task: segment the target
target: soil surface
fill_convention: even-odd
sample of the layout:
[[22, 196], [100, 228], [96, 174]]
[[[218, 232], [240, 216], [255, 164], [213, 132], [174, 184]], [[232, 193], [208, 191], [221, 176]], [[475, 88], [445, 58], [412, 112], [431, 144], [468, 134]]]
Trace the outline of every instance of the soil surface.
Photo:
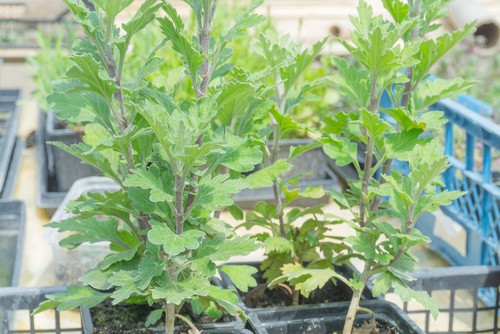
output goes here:
[[[106, 334], [136, 334], [134, 333], [148, 334], [158, 332], [145, 328], [144, 324], [150, 312], [158, 308], [150, 307], [145, 303], [127, 305], [129, 304], [112, 305], [111, 301], [106, 301], [91, 309], [91, 316], [94, 326], [93, 333]], [[204, 324], [218, 322], [229, 322], [233, 320], [230, 316], [224, 316], [219, 319], [215, 319], [202, 315], [192, 314], [190, 305], [186, 305], [180, 313], [186, 316], [199, 328]], [[180, 327], [180, 334], [189, 334], [189, 327], [183, 322], [176, 320], [176, 326]], [[165, 327], [164, 316], [158, 323], [153, 326], [156, 328], [161, 328]]]
[[[251, 308], [289, 306], [292, 304], [292, 298], [290, 286], [282, 285], [278, 286], [272, 289], [268, 289], [266, 284], [259, 284], [258, 286], [252, 289], [247, 293], [241, 295], [246, 306]], [[352, 290], [342, 282], [337, 282], [336, 286], [331, 280], [322, 289], [312, 292], [308, 298], [300, 297], [299, 303], [300, 305], [309, 304], [317, 304], [341, 301], [349, 301], [352, 296]]]
[[388, 324], [384, 322], [376, 322], [375, 325], [372, 321], [368, 321], [364, 323], [363, 322], [362, 326], [355, 328], [353, 331], [354, 334], [404, 334], [406, 333], [401, 333], [395, 328], [391, 325]]

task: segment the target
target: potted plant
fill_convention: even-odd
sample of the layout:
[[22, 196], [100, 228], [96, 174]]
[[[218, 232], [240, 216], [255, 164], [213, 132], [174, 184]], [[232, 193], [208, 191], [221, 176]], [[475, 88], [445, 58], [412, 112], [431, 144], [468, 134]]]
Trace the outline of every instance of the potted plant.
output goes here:
[[[72, 65], [66, 74], [68, 81], [58, 84], [53, 96], [55, 105], [77, 95], [87, 100], [80, 106], [92, 116], [82, 121], [84, 134], [83, 142], [70, 146], [55, 144], [97, 168], [120, 186], [119, 191], [84, 195], [67, 206], [73, 217], [50, 225], [62, 231], [74, 232], [60, 243], [69, 248], [74, 248], [85, 242], [110, 242], [110, 251], [96, 268], [82, 277], [84, 285], [69, 287], [67, 293], [53, 295], [38, 308], [38, 312], [55, 306], [60, 310], [81, 306], [92, 307], [110, 297], [114, 305], [123, 302], [141, 302], [155, 305], [146, 321], [149, 326], [164, 316], [165, 333], [174, 333], [175, 319], [180, 319], [195, 329], [190, 320], [180, 312], [183, 306], [190, 306], [194, 313], [203, 313], [218, 317], [223, 312], [243, 316], [233, 292], [209, 283], [216, 273], [218, 261], [225, 261], [235, 255], [246, 255], [259, 247], [255, 240], [235, 235], [226, 223], [216, 218], [214, 212], [232, 204], [231, 196], [246, 186], [240, 179], [240, 173], [250, 171], [262, 159], [260, 152], [249, 139], [235, 135], [217, 119], [219, 95], [234, 95], [234, 83], [243, 83], [226, 75], [231, 67], [228, 63], [228, 43], [244, 34], [244, 30], [262, 21], [262, 17], [252, 13], [261, 1], [253, 2], [215, 42], [211, 35], [217, 1], [187, 1], [197, 19], [196, 35], [192, 38], [185, 35], [184, 23], [170, 4], [153, 0], [146, 0], [129, 22], [123, 24], [121, 31], [115, 24], [116, 17], [131, 4], [132, 0], [92, 1], [96, 11], [91, 11], [80, 2], [65, 1], [89, 39], [76, 41], [70, 59]], [[154, 53], [166, 43], [181, 55], [184, 67], [192, 86], [193, 97], [178, 101], [169, 92], [155, 86], [147, 77], [163, 62]], [[146, 58], [133, 82], [125, 82], [122, 75], [129, 46], [135, 34], [153, 22], [157, 10], [164, 11], [164, 17], [158, 18], [165, 40]]]
[[[432, 3], [413, 1], [406, 3], [398, 1], [382, 1], [393, 20], [385, 19], [381, 16], [374, 16], [371, 7], [361, 0], [358, 9], [358, 16], [351, 19], [354, 26], [351, 43], [340, 41], [357, 62], [353, 66], [340, 58], [333, 59], [340, 72], [341, 91], [358, 104], [358, 110], [337, 114], [327, 121], [325, 126], [324, 151], [341, 166], [353, 163], [359, 178], [349, 182], [349, 190], [345, 193], [329, 192], [340, 207], [352, 211], [352, 219], [336, 218], [337, 222], [344, 222], [353, 228], [355, 235], [345, 239], [351, 253], [362, 259], [364, 264], [360, 274], [349, 282], [354, 294], [346, 316], [343, 333], [352, 333], [356, 314], [360, 311], [373, 313], [359, 304], [362, 292], [369, 280], [373, 278], [373, 294], [377, 295], [385, 293], [391, 287], [405, 302], [413, 298], [420, 302], [436, 317], [438, 307], [425, 292], [415, 292], [406, 285], [405, 280], [411, 280], [411, 273], [417, 260], [408, 252], [415, 245], [428, 243], [429, 239], [421, 234], [415, 227], [416, 220], [425, 212], [435, 210], [441, 205], [446, 205], [460, 196], [461, 192], [437, 191], [441, 175], [449, 166], [442, 146], [436, 138], [420, 136], [426, 131], [439, 131], [444, 122], [442, 112], [429, 111], [428, 107], [437, 101], [459, 92], [472, 84], [461, 79], [424, 81], [432, 66], [454, 46], [473, 31], [473, 24], [467, 25], [461, 30], [439, 36], [435, 39], [425, 39], [426, 34], [439, 26], [434, 23], [446, 14], [446, 1], [436, 1]], [[382, 111], [394, 119], [392, 124], [384, 120], [379, 109], [380, 97], [384, 91], [389, 91], [394, 107]], [[304, 286], [325, 275], [327, 271], [320, 272], [315, 275], [292, 276], [303, 268], [298, 267], [283, 276], [300, 279]], [[406, 176], [390, 168], [393, 159], [409, 162], [410, 173]], [[362, 142], [366, 145], [364, 169], [360, 167], [357, 158], [357, 142]], [[392, 216], [399, 220], [399, 224], [389, 224], [387, 216]]]
[[[306, 127], [298, 122], [292, 113], [294, 108], [315, 96], [311, 94], [315, 85], [322, 84], [325, 78], [319, 78], [313, 82], [304, 81], [300, 78], [318, 56], [325, 41], [317, 43], [310, 49], [302, 50], [300, 45], [287, 39], [261, 34], [256, 45], [257, 53], [265, 67], [254, 80], [265, 83], [262, 89], [262, 99], [271, 106], [267, 114], [259, 115], [267, 125], [258, 131], [264, 158], [261, 165], [261, 169], [246, 177], [249, 187], [256, 189], [266, 187], [271, 190], [273, 203], [257, 202], [253, 211], [247, 212], [245, 222], [239, 226], [248, 229], [258, 227], [263, 231], [255, 236], [264, 246], [265, 258], [262, 264], [254, 264], [253, 274], [262, 269], [257, 275], [258, 282], [243, 282], [236, 278], [233, 282], [238, 289], [245, 292], [244, 300], [247, 310], [266, 306], [287, 305], [295, 306], [306, 303], [323, 303], [327, 301], [349, 300], [351, 292], [343, 275], [338, 275], [338, 288], [333, 287], [333, 281], [324, 291], [312, 291], [326, 284], [329, 279], [301, 291], [301, 283], [292, 278], [284, 282], [276, 281], [283, 273], [283, 268], [288, 265], [298, 265], [305, 266], [304, 271], [329, 268], [334, 272], [335, 265], [342, 265], [348, 257], [335, 256], [344, 248], [340, 239], [327, 234], [335, 224], [322, 218], [323, 214], [322, 205], [318, 200], [325, 195], [321, 181], [314, 184], [300, 182], [309, 176], [295, 169], [296, 163], [308, 166], [315, 170], [314, 161], [309, 153], [321, 147], [320, 143], [310, 142], [290, 148], [283, 155], [281, 141], [288, 133], [303, 131]], [[223, 272], [230, 273], [241, 270], [237, 266], [229, 265], [221, 268]], [[346, 291], [337, 294], [343, 284]], [[273, 289], [270, 282], [278, 286]]]
[[[330, 223], [346, 223], [354, 230], [355, 235], [342, 240], [344, 245], [336, 255], [363, 259], [364, 266], [360, 273], [346, 282], [354, 292], [349, 306], [344, 304], [345, 321], [341, 321], [343, 333], [352, 333], [357, 311], [368, 312], [374, 320], [374, 312], [359, 302], [365, 287], [372, 278], [374, 295], [384, 294], [391, 286], [403, 300], [416, 299], [436, 315], [437, 307], [425, 292], [416, 292], [408, 288], [404, 280], [411, 280], [411, 275], [416, 259], [408, 252], [411, 247], [430, 242], [415, 227], [416, 220], [425, 212], [435, 210], [441, 205], [446, 205], [460, 196], [460, 192], [437, 191], [441, 175], [448, 167], [444, 149], [436, 138], [420, 136], [426, 131], [439, 131], [444, 122], [442, 112], [428, 111], [428, 107], [437, 101], [460, 92], [472, 84], [461, 79], [424, 81], [431, 67], [455, 45], [474, 30], [471, 23], [461, 30], [446, 34], [434, 39], [424, 39], [427, 32], [437, 29], [435, 22], [446, 14], [445, 1], [438, 1], [431, 4], [418, 1], [382, 1], [393, 20], [373, 15], [372, 7], [360, 0], [357, 17], [350, 18], [355, 28], [351, 43], [340, 40], [356, 61], [353, 65], [341, 58], [333, 57], [340, 75], [335, 79], [343, 93], [356, 104], [359, 109], [343, 113], [337, 113], [325, 122], [324, 150], [340, 167], [352, 163], [359, 178], [348, 182], [349, 190], [344, 194], [334, 191], [328, 192], [340, 208], [350, 210], [353, 216], [349, 219], [337, 217]], [[284, 282], [294, 283], [297, 290], [305, 294], [333, 279], [342, 280], [338, 272], [330, 267], [309, 267], [296, 259], [282, 263], [277, 259], [271, 263], [277, 266], [270, 284], [276, 286]], [[395, 107], [382, 111], [394, 119], [393, 124], [385, 121], [379, 109], [380, 97], [384, 91], [388, 91]], [[408, 161], [411, 173], [407, 176], [390, 169], [393, 159]], [[268, 218], [277, 211], [260, 209], [259, 225], [268, 226]], [[361, 141], [366, 147], [363, 168], [358, 161], [358, 148]], [[398, 224], [389, 224], [388, 215], [400, 220]], [[287, 243], [281, 242], [280, 249], [293, 249]], [[278, 231], [282, 223], [271, 228]], [[368, 327], [374, 326], [374, 321], [369, 321]]]

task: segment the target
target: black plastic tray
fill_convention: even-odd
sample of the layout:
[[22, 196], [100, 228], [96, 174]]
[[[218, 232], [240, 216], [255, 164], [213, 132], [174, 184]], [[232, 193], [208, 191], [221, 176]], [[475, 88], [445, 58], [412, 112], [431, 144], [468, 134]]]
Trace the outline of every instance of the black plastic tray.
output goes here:
[[24, 239], [25, 221], [25, 207], [23, 202], [19, 201], [0, 201], [0, 286], [16, 286], [19, 284], [22, 265], [22, 252]]
[[[57, 184], [57, 190], [67, 192], [76, 180], [86, 177], [99, 175], [99, 170], [92, 166], [82, 163], [81, 160], [54, 146], [46, 144], [48, 169], [49, 173], [55, 175], [55, 180]], [[55, 124], [66, 124], [57, 120], [54, 112], [47, 112], [45, 127], [46, 135], [46, 141], [50, 142], [55, 141], [62, 142], [68, 146], [81, 142], [81, 134], [71, 129], [65, 128], [58, 128]]]
[[20, 97], [20, 93], [19, 90], [0, 90], [0, 193], [2, 192], [7, 182], [7, 176], [9, 172], [9, 167], [11, 163], [12, 153], [16, 144], [16, 135], [20, 117], [20, 110], [17, 105], [17, 101]]
[[[56, 210], [62, 202], [72, 184], [77, 180], [85, 177], [97, 175], [99, 172], [94, 167], [81, 163], [80, 160], [53, 146], [46, 144], [47, 141], [61, 141], [69, 145], [80, 141], [79, 136], [75, 131], [64, 129], [55, 129], [53, 123], [55, 120], [53, 113], [40, 112], [39, 119], [39, 126], [36, 135], [39, 163], [39, 183], [37, 198], [37, 205], [41, 208], [46, 209], [51, 216]], [[51, 120], [49, 124], [48, 116]]]
[[3, 189], [1, 189], [0, 194], [0, 199], [10, 199], [13, 197], [21, 163], [22, 157], [22, 152], [24, 148], [24, 145], [21, 140], [22, 139], [16, 138], [15, 144], [12, 153]]
[[[311, 306], [304, 306], [290, 307], [285, 310], [269, 308], [263, 309], [257, 309], [249, 313], [252, 326], [257, 334], [330, 334], [342, 330], [349, 306], [349, 302], [340, 302], [333, 304], [327, 304]], [[393, 304], [385, 301], [377, 300], [365, 300], [360, 305], [373, 311], [377, 320], [387, 323], [395, 328], [402, 334], [425, 334], [408, 316], [405, 312]], [[356, 319], [356, 323], [360, 324], [365, 321], [369, 321], [370, 317], [367, 313], [358, 312]]]
[[[90, 334], [93, 329], [85, 326], [85, 318], [88, 316], [81, 312], [82, 321], [76, 325], [74, 322], [74, 314], [71, 315], [72, 322], [65, 321], [67, 316], [65, 312], [48, 312], [33, 316], [31, 313], [37, 308], [40, 303], [46, 300], [46, 295], [53, 294], [66, 291], [66, 287], [60, 286], [56, 287], [11, 288], [0, 288], [0, 333], [18, 334], [25, 333], [79, 333]], [[217, 330], [208, 330], [203, 332], [209, 334], [249, 334], [253, 333], [244, 329], [219, 329]], [[28, 329], [18, 329], [14, 327], [17, 322], [30, 327]], [[26, 311], [16, 313], [16, 321], [14, 322], [13, 314], [17, 311]], [[52, 322], [47, 320], [52, 318]]]

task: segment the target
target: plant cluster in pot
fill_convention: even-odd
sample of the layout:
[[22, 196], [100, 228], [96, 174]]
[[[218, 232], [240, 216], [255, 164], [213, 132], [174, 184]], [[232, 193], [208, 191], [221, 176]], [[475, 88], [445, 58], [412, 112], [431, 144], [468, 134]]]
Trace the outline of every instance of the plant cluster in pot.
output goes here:
[[[109, 298], [112, 304], [141, 303], [152, 307], [144, 323], [149, 326], [161, 321], [167, 334], [176, 332], [177, 320], [188, 325], [190, 332], [200, 332], [191, 319], [198, 316], [220, 318], [223, 313], [244, 317], [234, 292], [210, 283], [217, 271], [217, 263], [236, 255], [246, 255], [259, 247], [259, 242], [244, 236], [237, 236], [227, 224], [218, 218], [220, 209], [234, 204], [230, 197], [245, 187], [240, 173], [251, 171], [262, 159], [260, 149], [250, 137], [237, 135], [220, 120], [220, 98], [236, 99], [238, 86], [253, 85], [242, 76], [229, 75], [232, 68], [228, 61], [232, 51], [227, 44], [243, 35], [245, 30], [263, 21], [264, 17], [252, 13], [263, 1], [255, 1], [235, 18], [231, 26], [216, 36], [211, 30], [218, 1], [188, 1], [197, 20], [196, 36], [187, 36], [184, 23], [173, 7], [165, 1], [145, 0], [131, 19], [117, 28], [116, 17], [132, 4], [132, 0], [92, 0], [96, 11], [91, 11], [82, 3], [67, 0], [66, 4], [82, 27], [88, 38], [74, 42], [67, 79], [55, 87], [51, 102], [64, 104], [73, 97], [83, 97], [81, 108], [85, 113], [70, 115], [79, 120], [85, 134], [81, 143], [69, 146], [59, 143], [54, 144], [101, 170], [103, 175], [115, 181], [120, 187], [119, 191], [83, 195], [66, 206], [73, 217], [49, 225], [71, 234], [60, 243], [73, 249], [85, 242], [110, 242], [110, 251], [95, 268], [80, 278], [85, 285], [68, 287], [68, 292], [54, 295], [39, 307], [38, 312], [54, 307], [62, 310], [81, 306], [93, 308]], [[189, 97], [179, 100], [165, 88], [158, 87], [148, 79], [163, 62], [154, 53], [164, 47], [170, 47], [180, 55], [191, 89]], [[144, 60], [132, 79], [123, 75], [132, 38], [156, 19], [165, 39]], [[121, 326], [118, 324], [94, 324], [94, 327]], [[190, 310], [191, 315], [184, 314], [183, 310]], [[161, 17], [155, 18], [158, 11], [162, 12]]]
[[[360, 178], [346, 195], [331, 191], [330, 195], [340, 206], [353, 211], [353, 219], [341, 219], [323, 214], [321, 206], [284, 211], [298, 197], [317, 198], [324, 194], [320, 187], [293, 188], [299, 178], [288, 175], [295, 157], [319, 145], [315, 143], [292, 149], [287, 159], [279, 159], [279, 143], [284, 134], [301, 128], [289, 112], [317, 82], [297, 85], [297, 80], [320, 52], [322, 41], [306, 51], [285, 39], [259, 35], [257, 48], [267, 67], [260, 72], [252, 73], [228, 63], [231, 53], [228, 44], [264, 18], [251, 12], [263, 1], [255, 1], [221, 35], [215, 35], [211, 28], [216, 10], [217, 0], [187, 0], [196, 17], [197, 31], [193, 39], [186, 36], [184, 22], [166, 1], [146, 0], [130, 21], [117, 28], [114, 20], [133, 0], [94, 0], [95, 11], [90, 11], [81, 3], [67, 0], [67, 4], [89, 37], [74, 43], [67, 83], [58, 84], [55, 96], [86, 95], [86, 104], [81, 107], [94, 117], [83, 120], [85, 134], [83, 142], [69, 147], [57, 145], [99, 169], [121, 187], [117, 192], [84, 195], [67, 206], [73, 218], [50, 224], [62, 231], [75, 232], [62, 242], [71, 249], [85, 242], [110, 241], [110, 250], [97, 267], [82, 277], [83, 286], [68, 287], [68, 292], [51, 296], [37, 311], [57, 306], [61, 310], [81, 306], [92, 307], [109, 298], [116, 304], [124, 302], [154, 305], [145, 322], [150, 326], [164, 316], [166, 333], [175, 333], [175, 317], [185, 321], [194, 333], [198, 331], [189, 319], [179, 312], [186, 307], [195, 312], [219, 317], [223, 311], [244, 316], [234, 291], [210, 284], [219, 263], [235, 255], [245, 255], [257, 249], [261, 240], [267, 253], [263, 276], [274, 290], [282, 287], [290, 292], [292, 304], [296, 304], [330, 281], [342, 282], [352, 290], [351, 305], [344, 304], [345, 314], [344, 334], [351, 333], [355, 315], [360, 310], [374, 314], [358, 302], [368, 280], [375, 275], [374, 294], [383, 293], [392, 286], [404, 299], [416, 298], [429, 307], [433, 306], [428, 294], [413, 292], [404, 284], [416, 260], [407, 253], [410, 246], [428, 242], [412, 225], [418, 215], [456, 198], [460, 194], [447, 192], [436, 194], [435, 183], [447, 165], [440, 146], [435, 140], [418, 138], [425, 129], [435, 129], [442, 124], [442, 113], [422, 112], [428, 104], [469, 84], [460, 81], [419, 84], [436, 58], [473, 29], [469, 25], [461, 31], [436, 40], [424, 41], [423, 36], [444, 13], [439, 6], [417, 1], [410, 6], [398, 1], [383, 1], [393, 16], [393, 22], [373, 15], [370, 7], [361, 1], [352, 45], [343, 42], [362, 66], [348, 65], [343, 59], [335, 58], [342, 79], [340, 85], [347, 95], [359, 104], [360, 110], [337, 114], [325, 123], [324, 151], [339, 163], [356, 163], [356, 142], [363, 141], [367, 144], [366, 162], [376, 156], [378, 165], [357, 168]], [[258, 203], [255, 212], [248, 214], [244, 226], [262, 226], [269, 230], [253, 239], [236, 236], [232, 229], [218, 217], [225, 206], [237, 217], [243, 215], [230, 198], [246, 186], [253, 188], [271, 186], [275, 196], [275, 204]], [[192, 86], [191, 96], [179, 100], [165, 88], [160, 88], [148, 79], [163, 61], [154, 54], [167, 44], [180, 54], [187, 77]], [[160, 8], [165, 13], [158, 21], [165, 38], [145, 59], [133, 81], [123, 76], [127, 53], [134, 35], [151, 23]], [[403, 83], [401, 106], [384, 111], [394, 117], [401, 126], [393, 127], [381, 119], [378, 108], [380, 93], [395, 83]], [[241, 290], [255, 283], [251, 277], [254, 267], [227, 267], [224, 271]], [[353, 257], [363, 258], [366, 268], [358, 275], [344, 276], [334, 267]], [[384, 168], [394, 158], [409, 161], [412, 172], [406, 179]], [[348, 239], [327, 234], [329, 227], [348, 222], [356, 233]], [[402, 226], [393, 226], [384, 220], [385, 214], [401, 218]], [[242, 179], [241, 174], [251, 171], [260, 162], [262, 169]], [[388, 196], [391, 200], [381, 203], [381, 196]], [[382, 170], [380, 179], [375, 176], [379, 166]], [[261, 322], [257, 311], [250, 316]], [[408, 75], [397, 75], [405, 68]], [[274, 143], [269, 151], [269, 138]]]
[[[325, 121], [322, 141], [325, 153], [340, 166], [350, 164], [354, 165], [358, 178], [348, 182], [349, 190], [344, 193], [328, 191], [340, 208], [352, 211], [351, 219], [328, 215], [321, 216], [321, 207], [299, 210], [284, 214], [283, 207], [301, 193], [290, 191], [280, 176], [287, 168], [286, 161], [273, 160], [267, 171], [274, 177], [273, 184], [277, 195], [275, 204], [258, 204], [255, 213], [248, 214], [244, 227], [260, 226], [267, 230], [257, 235], [264, 245], [267, 257], [261, 267], [270, 289], [288, 291], [292, 306], [301, 300], [300, 293], [305, 297], [331, 280], [344, 282], [353, 292], [352, 299], [338, 311], [342, 319], [322, 319], [324, 306], [319, 306], [316, 317], [313, 311], [301, 317], [299, 308], [275, 309], [274, 323], [271, 319], [273, 311], [257, 310], [250, 313], [256, 324], [269, 333], [324, 333], [341, 330], [345, 334], [357, 331], [354, 326], [358, 312], [369, 313], [371, 320], [364, 324], [362, 330], [370, 332], [376, 324], [372, 305], [359, 302], [367, 284], [371, 281], [374, 295], [381, 295], [392, 289], [405, 301], [415, 299], [436, 314], [437, 306], [427, 293], [412, 291], [407, 285], [417, 260], [408, 252], [413, 246], [427, 244], [430, 240], [415, 229], [415, 222], [424, 212], [436, 210], [440, 205], [447, 205], [460, 196], [460, 192], [438, 191], [441, 174], [449, 167], [443, 148], [435, 136], [445, 122], [442, 112], [429, 110], [429, 106], [442, 99], [460, 93], [472, 84], [461, 79], [425, 81], [432, 66], [452, 48], [474, 30], [472, 23], [457, 31], [441, 35], [434, 39], [426, 39], [426, 35], [439, 27], [436, 21], [446, 16], [446, 1], [384, 1], [391, 18], [373, 15], [372, 7], [361, 1], [358, 7], [358, 16], [351, 18], [354, 28], [351, 42], [339, 40], [354, 58], [353, 64], [338, 56], [332, 59], [340, 74], [334, 78], [341, 90], [359, 109], [336, 114]], [[297, 126], [289, 118], [285, 124], [286, 113], [278, 113], [284, 87], [276, 85], [273, 100], [277, 102], [273, 135], [279, 139], [280, 126]], [[360, 273], [349, 279], [340, 274], [332, 264], [344, 262], [347, 258], [360, 258], [363, 265]], [[355, 234], [344, 239], [338, 238], [333, 246], [327, 246], [327, 227], [347, 223]], [[393, 159], [408, 162], [411, 171], [407, 176], [390, 169]], [[389, 91], [395, 107], [379, 110], [380, 97], [384, 91]], [[279, 77], [294, 72], [278, 67], [275, 81], [286, 87], [288, 80]], [[422, 333], [410, 320], [411, 327], [399, 327], [401, 333]], [[358, 161], [359, 142], [366, 147], [363, 168]], [[301, 226], [294, 225], [294, 218], [311, 213], [311, 217]], [[299, 325], [300, 319], [308, 322], [314, 318], [316, 326], [292, 326], [294, 320]], [[246, 291], [254, 282], [233, 282], [241, 290]], [[393, 125], [385, 121], [382, 112], [394, 119]], [[267, 50], [281, 50], [277, 44]], [[425, 131], [434, 135], [421, 136]], [[279, 195], [281, 190], [284, 194], [284, 201]]]

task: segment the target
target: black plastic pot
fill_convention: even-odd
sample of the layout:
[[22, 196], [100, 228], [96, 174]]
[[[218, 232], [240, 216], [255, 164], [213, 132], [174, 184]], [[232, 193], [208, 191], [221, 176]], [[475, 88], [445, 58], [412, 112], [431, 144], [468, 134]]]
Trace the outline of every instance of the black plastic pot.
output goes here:
[[8, 167], [7, 172], [6, 179], [4, 183], [3, 189], [0, 190], [0, 199], [11, 199], [13, 196], [21, 162], [22, 158], [22, 152], [24, 148], [24, 145], [20, 139], [16, 137], [16, 139]]
[[3, 193], [8, 191], [4, 191], [8, 179], [9, 169], [11, 169], [14, 149], [15, 149], [17, 140], [16, 135], [19, 122], [20, 114], [19, 108], [17, 106], [17, 101], [20, 96], [19, 90], [0, 90], [0, 196], [4, 197]]
[[22, 264], [22, 250], [24, 238], [25, 220], [25, 210], [24, 203], [19, 201], [0, 201], [0, 286], [17, 286], [19, 283]]
[[[322, 186], [326, 190], [331, 189], [340, 190], [340, 186], [336, 176], [328, 165], [329, 158], [323, 152], [322, 148], [319, 147], [304, 153], [292, 161], [293, 169], [288, 173], [292, 175], [301, 173], [305, 173], [302, 181], [296, 186], [302, 189], [313, 186]], [[244, 209], [253, 209], [258, 201], [274, 202], [274, 194], [271, 186], [258, 189], [245, 189], [233, 197], [234, 203]], [[309, 139], [289, 139], [281, 141], [279, 157], [281, 159], [287, 158], [290, 152], [292, 146], [296, 147], [306, 145], [314, 142]], [[293, 206], [311, 206], [320, 203], [326, 203], [328, 199], [326, 196], [321, 199], [299, 199], [293, 202]]]
[[[240, 318], [236, 318], [232, 317], [232, 321], [227, 322], [215, 323], [203, 324], [202, 327], [203, 333], [218, 334], [223, 334], [240, 333], [242, 334], [249, 333], [244, 330], [244, 325]], [[94, 325], [92, 319], [92, 309], [82, 308], [81, 310], [84, 333], [91, 333], [95, 326]], [[215, 278], [212, 280], [212, 284], [217, 285], [221, 287], [228, 288], [221, 280]], [[156, 333], [164, 333], [166, 329], [162, 328], [151, 328], [150, 330]]]
[[[225, 272], [221, 271], [219, 273], [223, 283], [229, 288], [237, 291], [240, 301], [240, 307], [244, 310], [250, 312], [259, 309], [245, 305], [241, 293], [237, 289], [229, 277]], [[359, 273], [353, 266], [349, 265], [344, 265], [336, 268], [337, 272], [341, 273], [345, 277], [353, 277], [354, 273], [359, 274]], [[352, 290], [341, 282], [337, 282], [336, 289], [340, 289], [342, 291], [341, 295], [352, 295]], [[371, 288], [371, 284], [365, 288], [362, 299], [374, 299]], [[257, 262], [249, 262], [247, 263], [229, 263], [226, 265], [247, 265], [255, 267], [259, 270], [260, 268], [261, 263]], [[263, 274], [260, 270], [255, 274], [253, 275], [258, 284], [264, 283], [266, 281], [262, 278]], [[286, 310], [292, 306], [283, 306], [281, 307], [274, 307], [271, 309], [282, 310]], [[310, 304], [308, 305], [304, 305], [304, 307], [315, 307], [316, 304]], [[321, 305], [325, 305], [336, 304], [337, 302], [330, 303], [325, 303]], [[339, 300], [338, 302], [344, 302], [346, 300]]]
[[[318, 305], [313, 307], [307, 306], [290, 307], [286, 309], [271, 308], [267, 309], [259, 309], [255, 310], [250, 313], [251, 324], [257, 334], [330, 334], [337, 331], [341, 331], [343, 327], [349, 306], [349, 302], [338, 302], [340, 303]], [[370, 309], [375, 313], [376, 321], [385, 323], [395, 328], [402, 334], [424, 334], [424, 332], [408, 317], [406, 313], [395, 305], [386, 301], [376, 300], [367, 300], [361, 302], [361, 306]], [[356, 324], [361, 324], [371, 318], [367, 313], [358, 312], [356, 319]]]
[[77, 158], [54, 146], [47, 144], [47, 142], [54, 141], [60, 141], [67, 145], [75, 144], [81, 141], [81, 134], [73, 130], [64, 128], [58, 128], [60, 123], [55, 117], [55, 112], [46, 113], [40, 112], [39, 127], [37, 133], [37, 144], [39, 155], [40, 164], [39, 171], [39, 183], [38, 206], [47, 209], [52, 215], [64, 198], [65, 195], [76, 180], [86, 177], [98, 175], [100, 171], [92, 166], [84, 164]]

